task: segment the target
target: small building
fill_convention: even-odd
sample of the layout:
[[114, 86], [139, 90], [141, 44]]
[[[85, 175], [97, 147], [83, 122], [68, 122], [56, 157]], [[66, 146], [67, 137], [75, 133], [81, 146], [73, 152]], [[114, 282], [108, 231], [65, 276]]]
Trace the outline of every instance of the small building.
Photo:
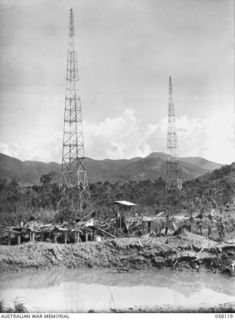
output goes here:
[[119, 201], [114, 201], [113, 204], [118, 206], [118, 208], [122, 211], [131, 211], [129, 210], [137, 205], [137, 204], [124, 200], [117, 200]]

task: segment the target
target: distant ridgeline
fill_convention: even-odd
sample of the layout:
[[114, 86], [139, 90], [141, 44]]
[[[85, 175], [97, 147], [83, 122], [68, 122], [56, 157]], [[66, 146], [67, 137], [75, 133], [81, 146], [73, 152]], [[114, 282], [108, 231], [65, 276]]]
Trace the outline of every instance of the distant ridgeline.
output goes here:
[[[95, 210], [98, 215], [101, 215], [109, 209], [105, 205], [115, 200], [121, 200], [125, 199], [138, 204], [135, 210], [140, 213], [144, 212], [150, 214], [155, 214], [164, 210], [170, 205], [173, 209], [175, 213], [183, 209], [187, 211], [198, 211], [202, 208], [207, 209], [224, 207], [235, 199], [235, 163], [222, 167], [193, 180], [184, 182], [184, 188], [178, 193], [170, 193], [166, 195], [165, 188], [165, 183], [161, 177], [154, 181], [148, 180], [142, 180], [138, 181], [134, 180], [118, 182], [96, 182], [90, 184], [90, 190]], [[39, 183], [31, 186], [20, 186], [16, 179], [0, 180], [0, 224], [4, 226], [9, 225], [15, 225], [22, 221], [27, 221], [31, 219], [39, 219], [46, 223], [52, 221], [56, 221], [64, 217], [68, 220], [74, 219], [74, 212], [70, 212], [67, 208], [64, 212], [58, 212], [57, 206], [62, 196], [57, 183], [53, 182], [53, 173], [42, 175]]]
[[[126, 182], [132, 180], [138, 181], [145, 180], [149, 180], [154, 181], [161, 178], [165, 181], [166, 173], [166, 162], [168, 157], [166, 154], [155, 152], [144, 158], [138, 157], [130, 159], [110, 160], [95, 160], [88, 158], [86, 160], [86, 165], [90, 184], [91, 183], [100, 181], [103, 182], [108, 181], [112, 183], [119, 182]], [[0, 154], [0, 179], [16, 179], [19, 184], [27, 185], [38, 184], [42, 175], [48, 174], [50, 172], [54, 172], [53, 178], [53, 182], [58, 182], [60, 176], [61, 166], [56, 162], [47, 163], [36, 161], [21, 161], [3, 154]], [[194, 157], [189, 157], [185, 158], [180, 158], [180, 168], [181, 168], [184, 181], [193, 179], [210, 172], [215, 169], [219, 169], [222, 165], [217, 163], [212, 162], [202, 158]]]

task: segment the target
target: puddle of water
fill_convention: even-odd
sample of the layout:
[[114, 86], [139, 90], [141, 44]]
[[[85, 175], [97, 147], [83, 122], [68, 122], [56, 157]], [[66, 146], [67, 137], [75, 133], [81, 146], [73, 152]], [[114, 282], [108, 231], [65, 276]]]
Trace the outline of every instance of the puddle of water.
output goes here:
[[218, 274], [169, 271], [159, 271], [155, 270], [135, 271], [122, 274], [105, 270], [67, 270], [59, 270], [36, 272], [28, 272], [12, 274], [4, 274], [0, 275], [0, 300], [5, 302], [6, 305], [12, 305], [15, 299], [24, 302], [28, 310], [32, 312], [86, 312], [90, 310], [99, 311], [107, 311], [112, 308], [117, 309], [126, 309], [132, 307], [146, 306], [151, 307], [170, 305], [176, 307], [183, 307], [186, 309], [204, 307], [212, 307], [225, 303], [235, 301], [235, 278], [227, 277]]

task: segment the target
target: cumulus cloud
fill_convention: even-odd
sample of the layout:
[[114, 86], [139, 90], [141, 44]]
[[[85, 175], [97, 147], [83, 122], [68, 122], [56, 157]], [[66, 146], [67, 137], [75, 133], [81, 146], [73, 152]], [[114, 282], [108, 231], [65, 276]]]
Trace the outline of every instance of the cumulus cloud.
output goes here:
[[136, 156], [143, 156], [151, 152], [151, 150], [148, 144], [147, 145], [144, 138], [141, 134], [141, 131], [139, 127], [139, 124], [132, 109], [125, 109], [123, 115], [118, 117], [112, 118], [106, 118], [104, 121], [97, 124], [85, 122], [84, 125], [84, 129], [86, 138], [85, 142], [86, 146], [86, 152], [90, 157], [99, 158], [97, 159], [110, 158], [114, 159], [123, 158], [128, 158]]
[[[235, 160], [235, 150], [234, 117], [228, 113], [224, 113], [221, 111], [220, 113], [216, 113], [212, 116], [204, 118], [204, 120], [197, 118], [189, 118], [188, 115], [183, 115], [177, 118], [176, 121], [178, 141], [178, 152], [179, 156], [195, 156], [204, 157], [210, 160], [222, 163], [229, 163]], [[166, 151], [167, 118], [166, 116], [158, 123], [154, 125], [149, 125], [147, 128], [145, 137], [147, 142], [152, 150], [162, 151]]]
[[[99, 159], [111, 158], [112, 159], [129, 158], [139, 156], [146, 156], [150, 153], [156, 151], [166, 152], [167, 128], [167, 117], [162, 118], [157, 124], [150, 124], [146, 127], [141, 126], [137, 118], [133, 109], [125, 109], [123, 114], [117, 117], [107, 118], [103, 122], [95, 123], [84, 121], [85, 150], [88, 157]], [[176, 119], [179, 146], [178, 150], [179, 156], [198, 156], [222, 163], [229, 163], [235, 160], [234, 131], [234, 120], [230, 114], [221, 112], [206, 118], [203, 121], [198, 118], [191, 118], [187, 115], [182, 115]], [[56, 130], [53, 135], [45, 133], [40, 140], [30, 139], [27, 144], [17, 144], [9, 145], [5, 143], [0, 143], [0, 152], [24, 160], [28, 159], [32, 160], [51, 161], [61, 162], [62, 152], [62, 132]]]
[[[115, 118], [108, 118], [98, 124], [85, 123], [86, 139], [86, 146], [87, 154], [92, 157], [101, 159], [106, 158], [128, 158], [138, 156], [145, 156], [152, 152], [157, 151], [166, 152], [167, 128], [167, 117], [162, 118], [157, 124], [150, 124], [146, 127], [142, 128], [137, 120], [133, 109], [126, 109], [123, 115]], [[191, 118], [186, 114], [176, 118], [177, 131], [178, 137], [178, 150], [179, 156], [195, 156], [204, 157], [210, 160], [222, 163], [229, 163], [235, 160], [235, 155], [234, 118], [228, 113], [223, 113], [222, 111], [202, 120], [198, 118]]]
[[58, 145], [58, 141], [52, 141], [48, 143], [36, 143], [28, 145], [23, 145], [19, 143], [14, 143], [16, 144], [9, 145], [5, 143], [0, 143], [0, 152], [7, 155], [18, 159], [25, 160], [30, 160], [50, 162], [55, 161], [60, 162], [61, 160], [61, 153], [62, 147], [61, 142], [60, 140]]
[[177, 122], [178, 127], [186, 130], [185, 132], [179, 131], [178, 133], [180, 145], [180, 150], [182, 155], [201, 156], [213, 161], [216, 161], [222, 163], [229, 163], [235, 160], [235, 150], [234, 121], [233, 113], [226, 113], [221, 110], [221, 112], [214, 113], [209, 117], [204, 118], [203, 120], [199, 119], [191, 119], [186, 116], [179, 118]]
[[12, 151], [12, 149], [11, 151], [8, 145], [4, 143], [0, 143], [0, 152], [7, 155], [12, 156], [13, 156]]
[[214, 114], [208, 119], [205, 120], [205, 139], [204, 143], [207, 157], [210, 159], [217, 159], [217, 161], [224, 163], [235, 161], [235, 119], [233, 114], [224, 112], [222, 111]]

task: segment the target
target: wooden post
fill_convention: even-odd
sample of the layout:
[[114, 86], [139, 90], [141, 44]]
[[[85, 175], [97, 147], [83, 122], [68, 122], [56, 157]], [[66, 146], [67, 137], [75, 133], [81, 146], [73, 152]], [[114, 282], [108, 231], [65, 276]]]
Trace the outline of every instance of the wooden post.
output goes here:
[[96, 230], [94, 228], [93, 233], [93, 241], [97, 240], [96, 239]]
[[86, 230], [85, 235], [85, 240], [87, 243], [88, 239], [88, 232]]
[[76, 231], [74, 231], [74, 243], [77, 243], [78, 241], [78, 232]]
[[11, 232], [9, 230], [8, 235], [8, 245], [11, 245]]
[[54, 233], [53, 238], [53, 242], [56, 243], [57, 243], [57, 233]]
[[31, 229], [29, 232], [30, 238], [30, 242], [34, 242], [35, 238], [35, 234]]
[[42, 230], [41, 235], [41, 241], [44, 241], [44, 232]]
[[151, 231], [151, 221], [148, 221], [148, 233], [152, 232]]
[[20, 245], [21, 243], [21, 234], [17, 234], [17, 244]]
[[68, 238], [68, 234], [66, 230], [64, 233], [64, 243], [67, 244]]

